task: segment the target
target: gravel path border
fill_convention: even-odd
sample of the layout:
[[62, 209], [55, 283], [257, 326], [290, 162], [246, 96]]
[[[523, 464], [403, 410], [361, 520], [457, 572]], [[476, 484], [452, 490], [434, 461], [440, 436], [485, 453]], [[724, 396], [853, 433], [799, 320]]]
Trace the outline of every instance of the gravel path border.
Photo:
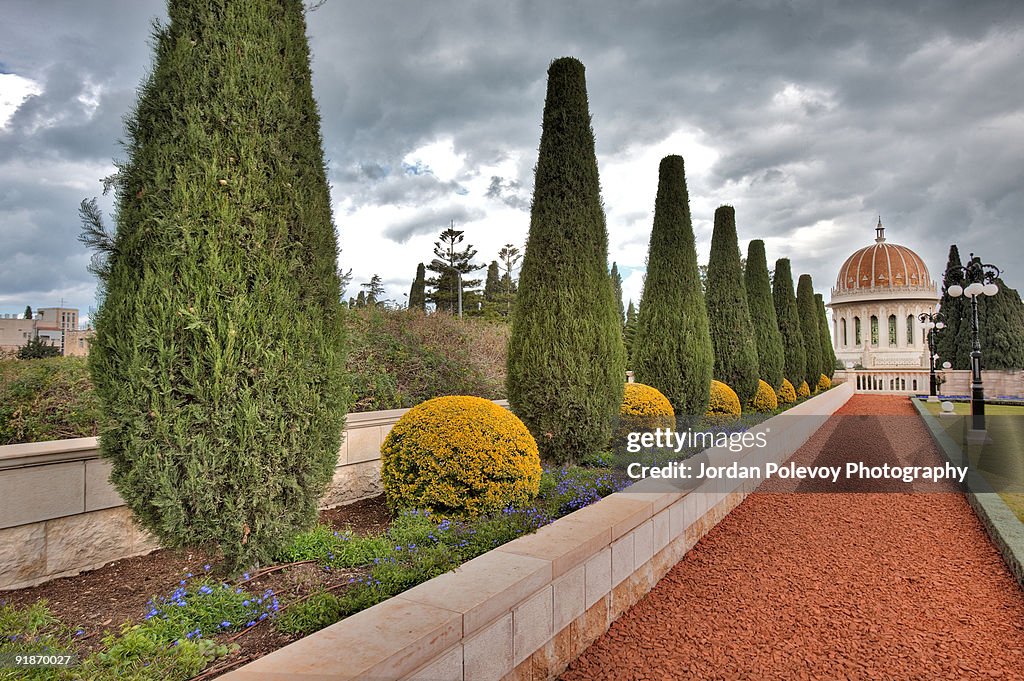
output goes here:
[[[746, 499], [687, 554], [646, 597], [612, 624], [611, 628], [570, 665], [562, 677], [565, 681], [591, 680], [821, 678], [1019, 678], [1024, 666], [1024, 596], [962, 494], [946, 493], [916, 494], [896, 493], [755, 493]], [[837, 414], [916, 414], [906, 397], [856, 395]], [[932, 442], [923, 420], [900, 419], [907, 442]], [[856, 453], [859, 431], [849, 418], [836, 427], [845, 429], [851, 455]], [[808, 448], [820, 448], [825, 439], [813, 437], [796, 456]]]

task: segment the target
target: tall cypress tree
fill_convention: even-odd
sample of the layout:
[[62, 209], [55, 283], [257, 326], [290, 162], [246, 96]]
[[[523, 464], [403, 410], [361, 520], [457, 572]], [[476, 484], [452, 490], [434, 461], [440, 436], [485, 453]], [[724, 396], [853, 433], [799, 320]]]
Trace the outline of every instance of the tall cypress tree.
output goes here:
[[655, 387], [668, 398], [677, 415], [704, 415], [708, 402], [713, 360], [706, 308], [701, 288], [682, 156], [672, 155], [662, 159], [659, 169], [659, 180], [645, 281], [632, 346], [632, 367], [636, 380]]
[[573, 58], [559, 58], [550, 64], [528, 239], [519, 282], [508, 352], [508, 396], [513, 409], [536, 437], [543, 458], [560, 462], [573, 462], [607, 445], [623, 397], [625, 358], [621, 325], [607, 263], [608, 241], [600, 190], [583, 63]]
[[819, 339], [821, 343], [822, 361], [822, 369], [821, 373], [825, 375], [830, 379], [834, 376], [836, 362], [836, 358], [829, 328], [828, 316], [826, 310], [823, 300], [823, 295], [815, 293], [814, 297], [819, 324]]
[[610, 275], [613, 287], [613, 292], [620, 319], [620, 324], [624, 325], [626, 320], [622, 297], [622, 279], [617, 267], [617, 263], [613, 261]]
[[760, 378], [777, 390], [781, 387], [783, 378], [784, 355], [783, 344], [773, 301], [764, 245], [763, 240], [752, 240], [748, 246], [744, 280], [749, 312], [756, 340]]
[[485, 280], [484, 297], [485, 302], [490, 303], [496, 303], [501, 293], [501, 287], [498, 263], [495, 259], [488, 267]]
[[[939, 312], [943, 315], [945, 328], [936, 332], [936, 352], [939, 356], [939, 365], [947, 361], [955, 368], [969, 368], [961, 365], [957, 350], [962, 325], [966, 324], [969, 339], [970, 320], [964, 316], [964, 309], [965, 297], [953, 298], [946, 292], [949, 286], [955, 283], [959, 283], [959, 279], [948, 275], [950, 268], [960, 268], [962, 264], [957, 245], [950, 246], [946, 267], [943, 273]], [[967, 353], [971, 352], [968, 345]]]
[[706, 285], [706, 303], [714, 361], [714, 378], [724, 382], [735, 390], [742, 404], [747, 404], [756, 393], [759, 377], [758, 357], [743, 278], [735, 221], [735, 209], [731, 206], [721, 206], [716, 209]]
[[242, 3], [219, 0], [169, 0], [169, 23], [155, 30], [155, 64], [126, 123], [127, 157], [117, 176], [116, 232], [103, 247], [108, 261], [98, 269], [104, 294], [89, 357], [93, 381], [105, 412], [100, 451], [113, 465], [111, 480], [142, 525], [168, 547], [203, 546], [221, 549], [231, 567], [263, 562], [298, 529], [315, 522], [319, 500], [336, 465], [345, 412], [343, 326], [336, 242], [320, 134], [319, 115], [312, 91], [302, 0]]
[[411, 287], [409, 298], [409, 309], [414, 309], [422, 311], [425, 310], [425, 264], [419, 263], [417, 267], [416, 275]]
[[805, 377], [812, 392], [823, 372], [822, 347], [819, 329], [819, 313], [815, 303], [812, 279], [809, 274], [803, 274], [799, 277], [797, 289], [797, 306], [804, 343], [805, 350], [806, 370]]
[[805, 379], [807, 370], [807, 358], [800, 318], [794, 293], [790, 261], [784, 258], [776, 261], [773, 276], [773, 299], [784, 349], [784, 362], [783, 373], [785, 378], [796, 387]]
[[628, 305], [623, 330], [623, 334], [625, 349], [627, 360], [627, 369], [632, 369], [632, 350], [637, 324], [637, 313], [633, 302], [630, 298]]

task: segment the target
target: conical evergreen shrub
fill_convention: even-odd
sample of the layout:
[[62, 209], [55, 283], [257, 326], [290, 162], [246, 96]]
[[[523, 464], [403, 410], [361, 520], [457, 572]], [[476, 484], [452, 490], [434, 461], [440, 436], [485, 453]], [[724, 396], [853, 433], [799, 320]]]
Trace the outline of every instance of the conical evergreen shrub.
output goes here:
[[511, 406], [537, 439], [542, 458], [560, 463], [576, 461], [606, 446], [622, 400], [625, 366], [622, 326], [608, 271], [607, 239], [583, 64], [574, 58], [560, 58], [550, 64], [528, 239], [522, 267], [509, 345], [507, 389]]
[[620, 319], [620, 324], [624, 325], [626, 321], [625, 312], [622, 299], [622, 278], [617, 267], [617, 263], [613, 261], [610, 274], [612, 285], [616, 308], [618, 311]]
[[425, 310], [426, 295], [425, 294], [425, 264], [419, 263], [417, 267], [416, 275], [411, 287], [408, 304], [409, 308], [422, 311]]
[[773, 302], [764, 244], [763, 240], [752, 240], [748, 247], [744, 278], [748, 307], [756, 341], [760, 379], [766, 381], [775, 391], [781, 387], [783, 376], [784, 356], [783, 343]]
[[632, 368], [637, 381], [655, 387], [668, 398], [677, 415], [702, 416], [707, 408], [713, 361], [706, 309], [701, 288], [682, 157], [674, 155], [663, 158], [659, 168], [659, 182], [643, 292], [631, 352]]
[[100, 439], [102, 455], [113, 464], [111, 480], [140, 523], [167, 547], [202, 546], [221, 549], [230, 567], [263, 563], [296, 531], [315, 522], [319, 500], [334, 472], [346, 410], [342, 315], [335, 235], [321, 142], [319, 114], [313, 97], [302, 0], [245, 3], [211, 0], [169, 0], [169, 23], [155, 29], [155, 64], [126, 123], [127, 157], [117, 174], [117, 225], [100, 278], [104, 296], [88, 361], [105, 416]]
[[997, 278], [993, 281], [1000, 289], [994, 297], [982, 296], [979, 300], [979, 326], [983, 368], [991, 370], [1011, 370], [1024, 368], [1024, 306], [1017, 291], [1007, 286], [1002, 279]]
[[623, 336], [627, 361], [627, 369], [632, 369], [632, 347], [637, 325], [637, 313], [633, 301], [629, 300], [623, 331]]
[[483, 294], [485, 303], [496, 303], [500, 294], [500, 279], [498, 263], [495, 259], [489, 265], [486, 273], [485, 286]]
[[806, 378], [807, 368], [807, 358], [803, 335], [793, 287], [790, 260], [784, 258], [776, 261], [773, 279], [773, 299], [784, 349], [784, 364], [783, 368], [784, 378], [797, 387]]
[[[970, 319], [964, 315], [966, 297], [962, 296], [955, 298], [951, 297], [946, 291], [950, 285], [960, 282], [959, 278], [947, 275], [950, 269], [962, 267], [962, 263], [957, 246], [954, 244], [950, 246], [946, 267], [943, 271], [939, 312], [943, 315], [944, 329], [935, 331], [936, 335], [936, 352], [939, 356], [938, 362], [940, 367], [944, 362], [949, 361], [954, 369], [962, 369], [969, 368], [969, 364], [965, 366], [960, 364], [963, 357], [969, 358], [970, 346], [969, 335]], [[966, 351], [967, 355], [957, 356], [958, 340], [963, 324], [968, 327], [965, 336], [968, 340]]]
[[735, 223], [735, 212], [733, 206], [720, 206], [716, 211], [707, 276], [706, 295], [707, 312], [714, 360], [714, 378], [732, 387], [743, 405], [749, 403], [757, 392], [759, 376], [758, 358], [743, 277]]
[[830, 332], [827, 312], [823, 300], [822, 294], [815, 293], [814, 297], [819, 323], [819, 339], [821, 344], [822, 360], [822, 368], [821, 373], [831, 380], [834, 375], [836, 364], [836, 357]]
[[822, 351], [822, 343], [819, 330], [819, 313], [815, 303], [812, 279], [809, 274], [803, 274], [799, 277], [797, 289], [797, 305], [804, 342], [806, 367], [805, 379], [809, 386], [816, 386], [819, 378], [823, 372]]

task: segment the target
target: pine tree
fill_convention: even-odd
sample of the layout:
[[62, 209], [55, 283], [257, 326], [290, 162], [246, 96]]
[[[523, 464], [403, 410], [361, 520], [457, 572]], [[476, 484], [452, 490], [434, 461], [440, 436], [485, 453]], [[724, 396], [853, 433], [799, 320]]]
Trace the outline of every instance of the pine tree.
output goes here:
[[[951, 268], [960, 268], [962, 264], [957, 246], [954, 244], [950, 246], [947, 263], [943, 276], [939, 311], [942, 315], [945, 328], [941, 330], [933, 330], [936, 334], [936, 352], [939, 356], [939, 366], [948, 360], [955, 369], [969, 368], [969, 358], [970, 346], [969, 335], [970, 319], [964, 315], [965, 296], [953, 298], [946, 292], [949, 286], [960, 281], [959, 277], [951, 276], [949, 272]], [[967, 355], [958, 354], [958, 341], [964, 325], [966, 327]], [[967, 365], [961, 365], [964, 360]]]
[[784, 358], [783, 375], [796, 387], [806, 378], [807, 368], [807, 358], [800, 318], [794, 293], [790, 261], [784, 258], [776, 261], [773, 276], [773, 300], [784, 349]]
[[382, 284], [382, 279], [378, 274], [373, 274], [370, 281], [359, 286], [365, 290], [365, 304], [369, 307], [375, 307], [383, 302], [383, 297], [385, 290]]
[[822, 346], [819, 329], [819, 314], [814, 298], [814, 293], [812, 280], [810, 274], [803, 274], [799, 277], [797, 289], [797, 306], [804, 343], [806, 367], [805, 379], [813, 391], [823, 371]]
[[367, 307], [367, 303], [366, 294], [364, 291], [360, 291], [357, 295], [355, 302], [355, 308], [363, 308]]
[[529, 235], [522, 266], [508, 351], [508, 396], [513, 409], [536, 437], [543, 458], [559, 462], [573, 462], [606, 446], [621, 403], [625, 378], [625, 359], [622, 334], [607, 268], [607, 236], [586, 90], [584, 65], [574, 58], [560, 58], [550, 64], [538, 162], [536, 166]]
[[747, 404], [756, 394], [759, 378], [759, 365], [754, 333], [744, 284], [735, 221], [735, 212], [733, 206], [721, 206], [716, 209], [707, 278], [706, 301], [710, 334], [714, 359], [714, 378], [725, 383], [734, 389], [742, 404]]
[[464, 230], [455, 230], [453, 222], [448, 228], [442, 231], [434, 245], [434, 254], [437, 259], [426, 267], [438, 275], [426, 280], [426, 284], [432, 288], [426, 300], [432, 302], [439, 311], [458, 312], [459, 282], [461, 281], [463, 308], [467, 310], [475, 308], [476, 288], [482, 281], [478, 279], [467, 279], [466, 275], [481, 269], [483, 265], [475, 265], [472, 261], [478, 251], [468, 244], [461, 251], [458, 247], [464, 240]]
[[635, 336], [637, 323], [637, 313], [632, 300], [630, 299], [628, 305], [623, 328], [623, 336], [627, 361], [627, 369], [632, 369], [632, 353], [633, 341]]
[[616, 262], [613, 262], [610, 274], [612, 282], [614, 295], [621, 325], [625, 325], [625, 312], [622, 300], [622, 280]]
[[522, 257], [519, 249], [510, 243], [504, 245], [499, 252], [499, 257], [503, 271], [500, 280], [500, 296], [501, 314], [506, 317], [510, 316], [517, 288], [513, 273], [515, 267]]
[[756, 340], [760, 378], [777, 390], [781, 388], [783, 377], [784, 355], [783, 344], [772, 296], [771, 286], [766, 259], [765, 246], [763, 240], [753, 240], [749, 243], [745, 267], [744, 280], [749, 312]]
[[828, 316], [826, 310], [823, 299], [823, 295], [815, 293], [814, 297], [818, 315], [819, 325], [819, 339], [821, 343], [822, 361], [822, 369], [821, 373], [825, 375], [830, 379], [834, 376], [836, 365], [836, 358], [829, 328]]
[[33, 315], [31, 307], [27, 305], [25, 309], [24, 315], [23, 319], [32, 319]]
[[169, 0], [169, 23], [155, 29], [155, 62], [126, 125], [126, 158], [116, 178], [116, 232], [105, 250], [103, 292], [89, 359], [93, 382], [105, 413], [100, 442], [103, 456], [113, 463], [111, 480], [136, 517], [165, 547], [202, 546], [223, 550], [229, 568], [267, 562], [294, 533], [316, 521], [318, 504], [336, 464], [346, 410], [342, 317], [336, 243], [316, 105], [312, 92], [303, 3], [299, 0], [241, 3], [222, 0]]
[[409, 298], [409, 309], [413, 309], [422, 311], [425, 310], [425, 267], [423, 263], [419, 263], [417, 267], [416, 275], [411, 288]]
[[695, 242], [691, 221], [683, 158], [673, 154], [662, 159], [659, 169], [659, 180], [645, 281], [632, 344], [632, 366], [636, 380], [657, 388], [668, 398], [677, 415], [703, 416], [707, 407], [713, 360], [707, 313], [699, 279]]

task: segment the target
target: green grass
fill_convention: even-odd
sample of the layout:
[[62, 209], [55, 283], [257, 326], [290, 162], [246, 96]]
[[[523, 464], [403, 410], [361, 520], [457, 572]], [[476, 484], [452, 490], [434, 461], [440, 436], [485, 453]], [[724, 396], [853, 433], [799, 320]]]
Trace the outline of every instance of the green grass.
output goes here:
[[[992, 441], [984, 445], [968, 445], [967, 450], [971, 462], [990, 482], [1010, 509], [1024, 522], [1024, 406], [998, 405], [986, 405], [986, 430]], [[965, 447], [966, 430], [970, 424], [970, 402], [953, 402], [954, 412], [959, 418], [938, 419], [946, 432], [961, 448]], [[942, 412], [940, 403], [921, 402], [930, 414], [938, 415]]]

